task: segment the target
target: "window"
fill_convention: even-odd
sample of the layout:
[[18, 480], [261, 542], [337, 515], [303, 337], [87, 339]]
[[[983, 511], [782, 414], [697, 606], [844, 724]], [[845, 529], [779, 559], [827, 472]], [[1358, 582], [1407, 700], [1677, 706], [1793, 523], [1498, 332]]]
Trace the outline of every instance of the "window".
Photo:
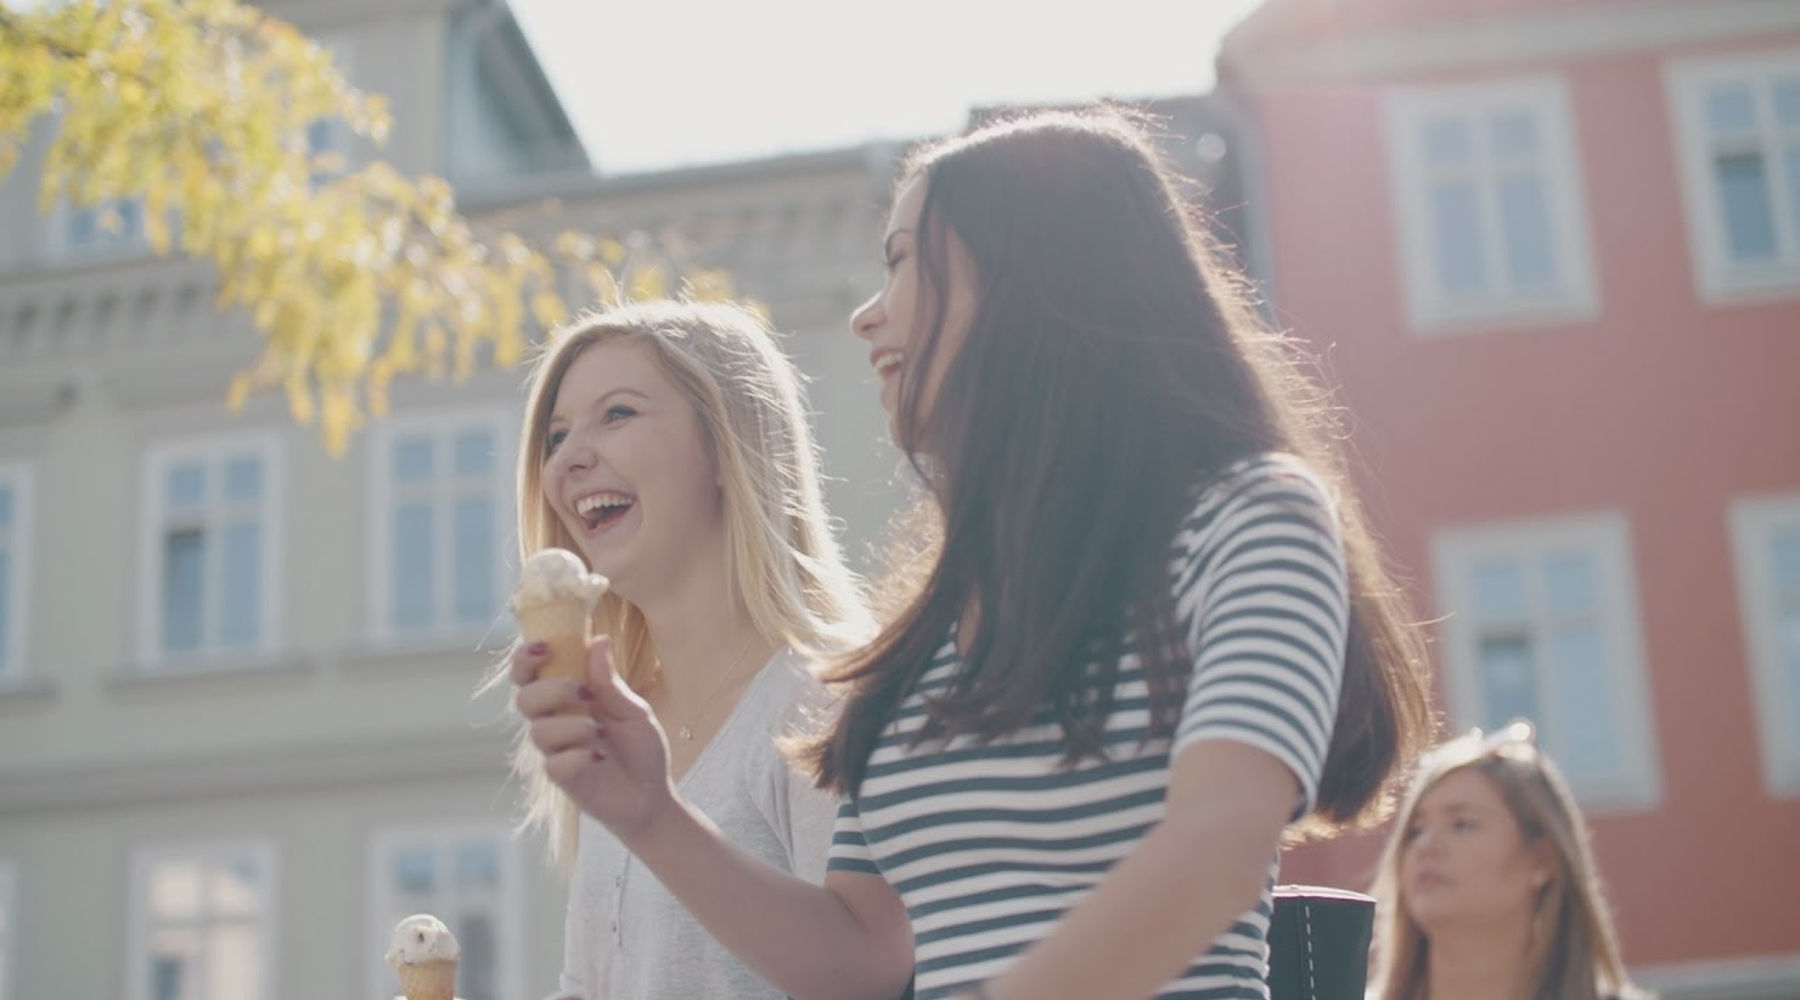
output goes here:
[[281, 490], [278, 439], [272, 434], [183, 442], [152, 451], [146, 458], [143, 602], [141, 652], [147, 666], [211, 658], [265, 656], [274, 652], [277, 628], [280, 519], [277, 513]]
[[142, 200], [138, 198], [108, 200], [86, 207], [67, 206], [58, 216], [62, 223], [62, 247], [69, 255], [83, 255], [109, 250], [128, 250], [146, 245]]
[[1739, 593], [1756, 702], [1767, 785], [1773, 795], [1800, 796], [1800, 493], [1742, 500], [1733, 503], [1729, 516], [1739, 584]]
[[1413, 329], [1424, 332], [1518, 322], [1564, 321], [1592, 317], [1598, 312], [1581, 179], [1566, 91], [1560, 80], [1534, 79], [1493, 85], [1395, 90], [1386, 99], [1387, 137], [1408, 312]]
[[275, 877], [273, 849], [267, 845], [242, 843], [140, 851], [133, 859], [128, 985], [132, 1000], [263, 1000], [273, 997], [273, 926]]
[[0, 860], [0, 1000], [11, 1000], [15, 995], [13, 978], [15, 957], [18, 953], [17, 942], [19, 922], [17, 912], [17, 868], [12, 862]]
[[1540, 734], [1540, 742], [1561, 767], [1583, 804], [1602, 807], [1650, 807], [1660, 794], [1644, 680], [1644, 663], [1626, 523], [1620, 514], [1601, 514], [1442, 531], [1434, 541], [1434, 563], [1452, 716], [1456, 727], [1496, 728], [1516, 716], [1532, 720]]
[[[306, 145], [309, 156], [330, 158], [322, 169], [315, 170], [309, 176], [310, 183], [315, 188], [339, 179], [348, 171], [350, 154], [354, 135], [348, 123], [337, 117], [322, 117], [311, 120], [306, 129]], [[329, 51], [335, 69], [353, 85], [354, 45], [348, 37], [319, 39], [319, 44]]]
[[1665, 75], [1684, 189], [1698, 283], [1702, 296], [1712, 301], [1742, 300], [1770, 294], [1800, 293], [1800, 49], [1783, 52], [1724, 59], [1681, 60], [1668, 65]]
[[429, 913], [446, 922], [461, 947], [456, 995], [467, 1000], [498, 1000], [517, 995], [514, 979], [521, 962], [522, 878], [511, 834], [499, 826], [476, 826], [462, 829], [394, 830], [381, 832], [373, 842], [369, 971], [369, 996], [394, 996], [395, 979], [383, 956], [393, 927], [408, 914]]
[[26, 670], [27, 596], [30, 592], [30, 545], [32, 538], [32, 485], [30, 468], [22, 463], [0, 464], [0, 687], [23, 680]]
[[507, 591], [506, 557], [513, 540], [511, 490], [513, 449], [507, 414], [495, 412], [426, 415], [390, 420], [378, 426], [372, 437], [373, 525], [371, 555], [373, 634], [377, 643], [469, 641], [496, 627], [506, 627], [501, 605]]

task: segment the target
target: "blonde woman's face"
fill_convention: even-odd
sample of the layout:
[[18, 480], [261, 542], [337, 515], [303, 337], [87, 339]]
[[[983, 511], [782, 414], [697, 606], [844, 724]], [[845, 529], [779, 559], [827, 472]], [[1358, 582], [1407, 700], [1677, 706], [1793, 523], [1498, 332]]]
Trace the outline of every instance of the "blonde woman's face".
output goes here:
[[568, 367], [557, 391], [547, 429], [540, 483], [545, 499], [594, 570], [610, 578], [613, 590], [626, 600], [639, 604], [693, 572], [719, 573], [719, 568], [701, 562], [723, 558], [723, 501], [717, 470], [708, 450], [702, 424], [685, 392], [668, 376], [649, 345], [633, 340], [610, 340], [585, 348]]
[[1489, 778], [1475, 769], [1460, 769], [1440, 779], [1419, 800], [1407, 830], [1400, 860], [1400, 883], [1405, 909], [1426, 934], [1455, 925], [1492, 926], [1531, 918], [1538, 894], [1552, 876], [1548, 844], [1528, 845], [1499, 790]]

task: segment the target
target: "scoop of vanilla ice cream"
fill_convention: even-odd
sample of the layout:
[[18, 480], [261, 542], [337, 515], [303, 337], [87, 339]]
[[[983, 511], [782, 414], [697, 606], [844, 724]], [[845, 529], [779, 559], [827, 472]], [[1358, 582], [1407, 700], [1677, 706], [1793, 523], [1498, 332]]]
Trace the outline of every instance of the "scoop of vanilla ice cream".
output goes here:
[[404, 919], [396, 926], [385, 958], [389, 965], [397, 969], [404, 965], [418, 965], [433, 961], [445, 961], [458, 959], [460, 948], [452, 933], [442, 921], [428, 914], [415, 914]]
[[591, 608], [609, 584], [605, 577], [588, 571], [579, 558], [564, 549], [548, 548], [538, 552], [529, 558], [522, 569], [513, 599], [514, 606], [578, 599]]

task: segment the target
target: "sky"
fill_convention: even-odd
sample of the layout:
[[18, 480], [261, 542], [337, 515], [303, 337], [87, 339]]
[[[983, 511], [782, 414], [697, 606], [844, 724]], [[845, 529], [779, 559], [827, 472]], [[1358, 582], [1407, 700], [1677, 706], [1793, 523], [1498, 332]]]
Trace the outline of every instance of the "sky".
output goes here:
[[845, 146], [875, 139], [908, 139], [958, 130], [972, 105], [1164, 96], [1208, 91], [1219, 38], [1260, 0], [849, 0], [511, 0], [518, 18], [592, 158], [604, 174], [620, 174]]

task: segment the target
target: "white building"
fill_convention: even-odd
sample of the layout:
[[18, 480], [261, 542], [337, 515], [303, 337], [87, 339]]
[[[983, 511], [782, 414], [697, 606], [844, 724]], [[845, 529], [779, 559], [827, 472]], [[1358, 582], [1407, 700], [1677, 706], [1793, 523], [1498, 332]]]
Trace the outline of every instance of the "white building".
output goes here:
[[[550, 992], [560, 960], [563, 893], [537, 845], [511, 836], [516, 797], [504, 780], [504, 695], [471, 696], [505, 638], [504, 600], [514, 572], [511, 473], [522, 373], [489, 370], [464, 384], [414, 382], [394, 386], [394, 412], [332, 460], [314, 430], [294, 425], [281, 398], [258, 398], [236, 416], [223, 403], [230, 375], [256, 356], [260, 343], [244, 316], [213, 311], [214, 281], [207, 267], [148, 255], [126, 206], [124, 232], [110, 237], [88, 212], [36, 213], [37, 170], [28, 154], [0, 195], [0, 593], [0, 1000], [59, 997], [183, 1000], [388, 996], [394, 984], [379, 957], [397, 917], [425, 910], [449, 919], [466, 951], [459, 993], [471, 1000], [519, 1000]], [[597, 179], [510, 14], [499, 0], [425, 0], [401, 5], [273, 4], [273, 12], [330, 44], [360, 87], [389, 97], [396, 126], [386, 155], [404, 170], [447, 175], [471, 210], [546, 228], [676, 225], [770, 308], [813, 384], [835, 511], [853, 521], [852, 547], [860, 551], [896, 503], [898, 465], [847, 313], [880, 282], [877, 244], [892, 155], [877, 147], [619, 180]]]

